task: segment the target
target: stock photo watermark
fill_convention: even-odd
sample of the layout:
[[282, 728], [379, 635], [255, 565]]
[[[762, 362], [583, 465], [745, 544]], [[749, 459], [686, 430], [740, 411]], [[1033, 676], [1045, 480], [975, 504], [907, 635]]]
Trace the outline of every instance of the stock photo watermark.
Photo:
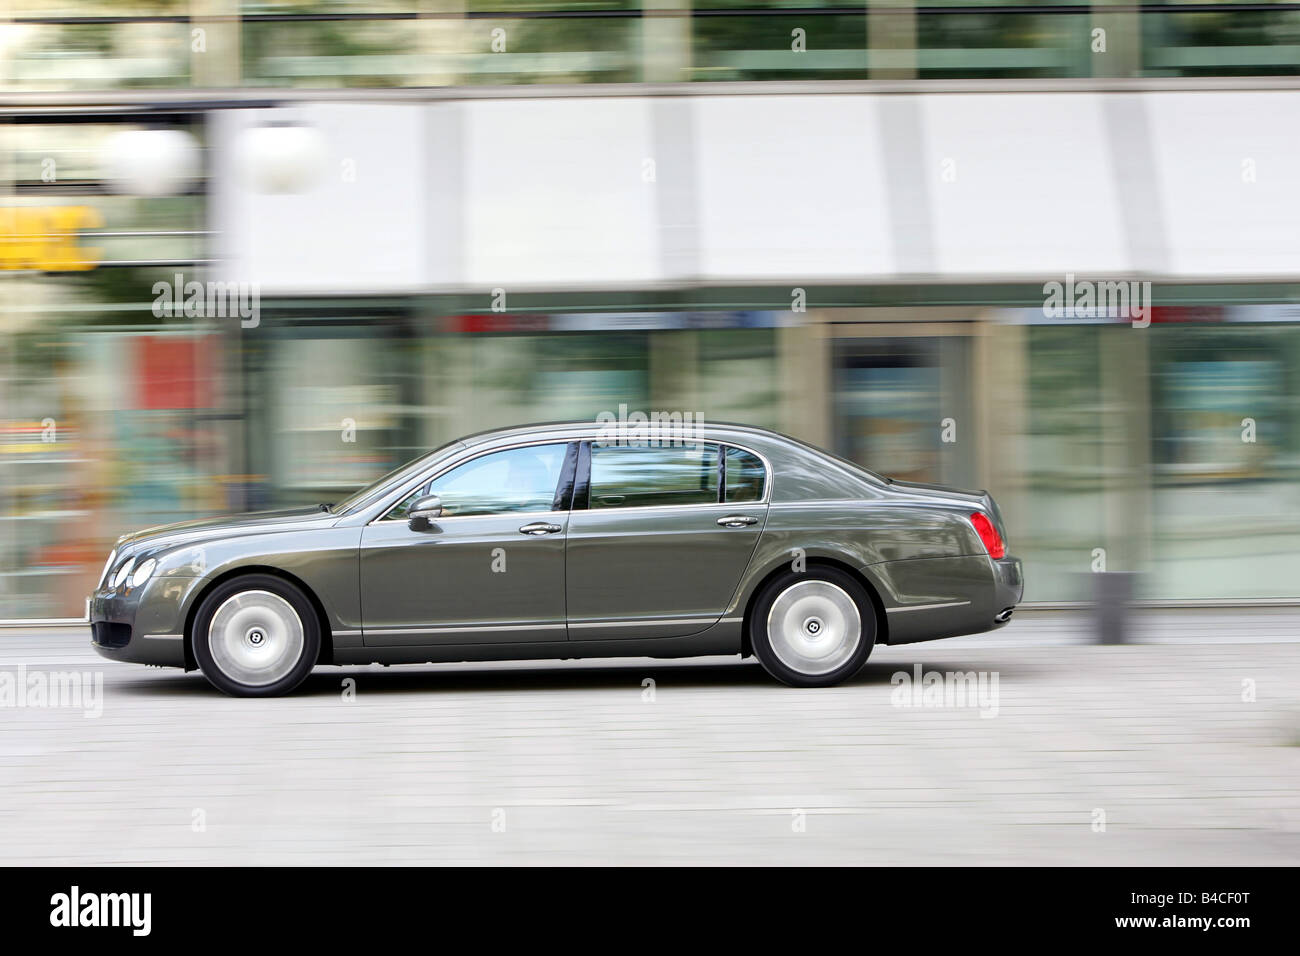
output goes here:
[[57, 893], [51, 896], [50, 926], [58, 928], [128, 928], [136, 937], [149, 936], [151, 931], [152, 894], [147, 892], [96, 893], [82, 891], [78, 885], [72, 885], [67, 893]]
[[918, 662], [911, 673], [904, 671], [895, 672], [891, 677], [892, 690], [889, 698], [893, 707], [907, 709], [970, 708], [978, 710], [981, 718], [991, 718], [999, 715], [999, 672], [925, 671]]
[[1077, 278], [1074, 273], [1067, 273], [1064, 282], [1053, 280], [1044, 283], [1042, 290], [1045, 299], [1042, 308], [1043, 316], [1050, 319], [1128, 319], [1134, 328], [1147, 328], [1151, 323], [1152, 285], [1149, 280], [1094, 280]]
[[175, 317], [208, 319], [221, 318], [238, 318], [242, 328], [251, 329], [260, 325], [260, 284], [255, 282], [236, 282], [185, 280], [184, 274], [176, 273], [173, 281], [163, 280], [154, 283], [151, 291], [155, 297], [151, 311], [156, 318]]
[[80, 709], [86, 718], [99, 718], [103, 712], [103, 672], [91, 672], [30, 670], [24, 665], [18, 665], [0, 672], [0, 709]]
[[648, 447], [692, 447], [703, 441], [704, 418], [702, 413], [658, 410], [652, 411], [630, 410], [626, 403], [621, 403], [616, 411], [601, 411], [595, 418], [599, 427], [596, 440], [605, 445]]

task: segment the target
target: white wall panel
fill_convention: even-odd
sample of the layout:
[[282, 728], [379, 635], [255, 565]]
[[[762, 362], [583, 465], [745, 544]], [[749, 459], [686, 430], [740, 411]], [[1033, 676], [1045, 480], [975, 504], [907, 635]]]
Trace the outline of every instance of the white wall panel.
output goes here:
[[[930, 189], [937, 271], [950, 276], [979, 274], [1029, 276], [1114, 273], [1130, 268], [1099, 94], [1039, 94], [938, 94], [923, 97], [925, 149], [920, 161]], [[954, 179], [945, 182], [944, 170], [951, 169]]]
[[[1188, 276], [1296, 275], [1300, 268], [1300, 132], [1300, 93], [1289, 91], [1200, 92], [1146, 94], [1153, 135], [1156, 177], [1163, 205], [1171, 272]], [[1254, 181], [1244, 174], [1253, 169]]]
[[653, 159], [649, 99], [621, 98], [484, 100], [465, 103], [463, 190], [465, 241], [465, 280], [471, 287], [506, 288], [631, 284], [660, 280], [654, 184], [643, 179], [644, 160]]
[[[1300, 258], [1300, 179], [1292, 173], [1300, 150], [1300, 92], [1243, 90], [1139, 93], [837, 94], [561, 97], [371, 104], [304, 104], [283, 110], [231, 110], [212, 113], [213, 214], [222, 276], [260, 282], [264, 295], [621, 288], [700, 281], [806, 284], [887, 280], [938, 282], [990, 277], [1038, 281], [1071, 273], [1081, 277], [1172, 273], [1193, 278], [1295, 275]], [[303, 119], [319, 127], [327, 145], [324, 176], [303, 194], [255, 194], [235, 173], [240, 130], [271, 119]], [[344, 158], [355, 163], [355, 183], [340, 175]]]
[[[424, 135], [424, 106], [360, 104], [311, 104], [289, 110], [216, 110], [212, 116], [213, 218], [219, 233], [215, 242], [223, 278], [261, 283], [263, 295], [304, 292], [316, 294], [416, 290], [429, 285], [430, 271], [425, 245], [427, 190], [437, 186], [430, 181]], [[260, 122], [302, 120], [318, 128], [327, 146], [321, 176], [305, 192], [270, 195], [254, 191], [238, 173], [240, 132]], [[342, 161], [351, 159], [356, 181], [344, 180]]]
[[707, 278], [811, 282], [824, 279], [880, 277], [895, 271], [875, 99], [868, 96], [756, 96], [707, 96], [694, 99], [701, 271]]

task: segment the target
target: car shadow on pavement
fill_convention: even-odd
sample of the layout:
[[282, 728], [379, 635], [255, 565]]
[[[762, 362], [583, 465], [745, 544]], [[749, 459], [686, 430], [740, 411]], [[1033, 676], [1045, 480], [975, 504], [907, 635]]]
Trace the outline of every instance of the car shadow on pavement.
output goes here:
[[[351, 678], [358, 693], [387, 694], [482, 691], [487, 692], [571, 691], [643, 688], [643, 681], [651, 678], [659, 689], [696, 689], [744, 686], [770, 688], [775, 692], [814, 692], [818, 689], [787, 688], [771, 677], [754, 659], [712, 660], [655, 661], [635, 660], [615, 662], [511, 662], [503, 664], [475, 664], [318, 667], [291, 696], [336, 696], [344, 690], [343, 681]], [[868, 662], [860, 672], [840, 687], [891, 685], [899, 672], [913, 679], [916, 664], [921, 663], [922, 672], [987, 672], [992, 662], [923, 661], [919, 658], [914, 661]], [[195, 694], [220, 695], [199, 673], [157, 673], [115, 685], [111, 692], [147, 696], [187, 696]], [[1013, 676], [999, 664], [991, 668], [1004, 677]]]

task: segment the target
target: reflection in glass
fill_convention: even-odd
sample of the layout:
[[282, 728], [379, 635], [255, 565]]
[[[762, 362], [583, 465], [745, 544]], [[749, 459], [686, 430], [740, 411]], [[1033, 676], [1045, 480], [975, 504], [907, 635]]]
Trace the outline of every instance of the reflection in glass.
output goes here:
[[728, 448], [726, 452], [725, 471], [726, 488], [725, 493], [725, 502], [732, 503], [755, 502], [762, 500], [764, 481], [764, 468], [761, 460], [749, 452], [736, 448]]
[[695, 443], [679, 447], [601, 445], [597, 443], [592, 446], [589, 508], [645, 507], [713, 503], [718, 502], [718, 446], [706, 443]]

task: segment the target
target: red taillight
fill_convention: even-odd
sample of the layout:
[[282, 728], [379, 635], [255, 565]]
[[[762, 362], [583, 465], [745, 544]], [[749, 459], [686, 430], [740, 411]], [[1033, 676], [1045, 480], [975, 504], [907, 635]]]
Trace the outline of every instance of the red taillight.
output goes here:
[[997, 531], [987, 516], [982, 513], [977, 512], [970, 515], [970, 519], [990, 557], [996, 559], [1002, 559], [1005, 554], [1005, 545]]

